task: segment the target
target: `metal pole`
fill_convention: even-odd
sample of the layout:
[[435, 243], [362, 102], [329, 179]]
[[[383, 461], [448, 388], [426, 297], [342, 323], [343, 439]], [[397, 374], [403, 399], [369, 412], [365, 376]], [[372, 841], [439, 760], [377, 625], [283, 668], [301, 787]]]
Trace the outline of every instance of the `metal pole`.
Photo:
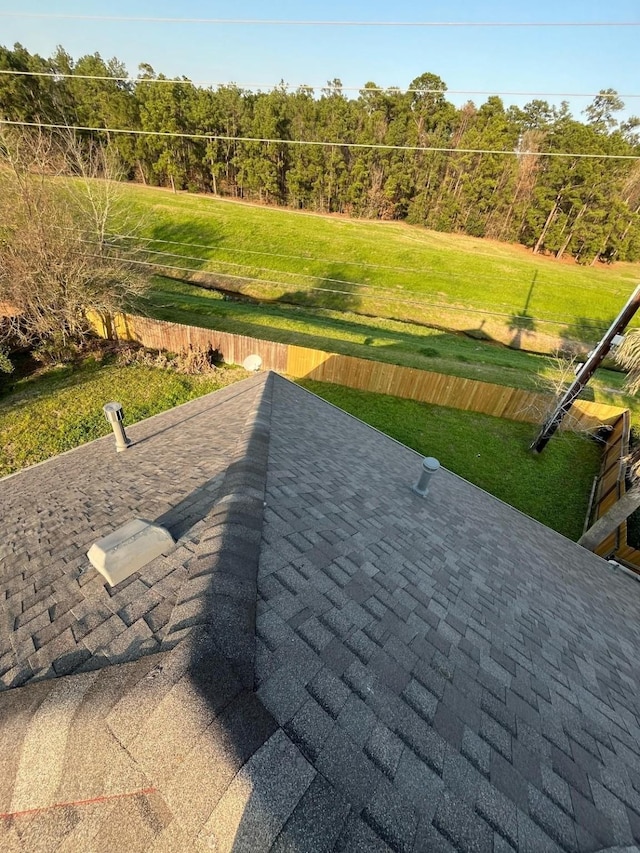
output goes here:
[[574, 380], [562, 397], [554, 411], [545, 423], [530, 449], [538, 453], [542, 451], [570, 409], [573, 403], [606, 356], [616, 335], [621, 334], [640, 307], [640, 285], [638, 285], [622, 310], [576, 376]]

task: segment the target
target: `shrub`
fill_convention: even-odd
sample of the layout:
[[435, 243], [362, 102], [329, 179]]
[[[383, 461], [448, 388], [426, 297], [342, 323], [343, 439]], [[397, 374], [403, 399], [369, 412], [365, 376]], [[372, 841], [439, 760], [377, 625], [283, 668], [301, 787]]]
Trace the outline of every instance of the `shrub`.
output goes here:
[[4, 350], [0, 349], [0, 373], [4, 373], [8, 374], [13, 372], [14, 366], [11, 361], [8, 353]]
[[135, 365], [172, 370], [178, 373], [188, 375], [215, 373], [218, 369], [217, 365], [221, 363], [222, 359], [217, 349], [210, 348], [206, 350], [191, 346], [176, 355], [160, 351], [152, 350], [134, 345], [130, 345], [118, 349], [118, 363], [124, 366]]
[[78, 346], [67, 337], [58, 332], [40, 341], [32, 350], [32, 355], [35, 360], [45, 365], [64, 364], [74, 361], [78, 354]]

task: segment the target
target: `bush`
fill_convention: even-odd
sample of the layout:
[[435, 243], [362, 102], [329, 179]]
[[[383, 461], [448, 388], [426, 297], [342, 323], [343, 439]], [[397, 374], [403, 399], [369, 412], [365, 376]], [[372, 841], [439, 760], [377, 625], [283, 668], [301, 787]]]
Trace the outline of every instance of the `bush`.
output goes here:
[[189, 375], [215, 372], [222, 360], [219, 351], [211, 348], [206, 350], [196, 347], [189, 347], [189, 349], [181, 352], [175, 359], [175, 368], [178, 373], [189, 374]]
[[198, 347], [190, 347], [176, 355], [160, 351], [134, 346], [121, 347], [118, 352], [118, 363], [123, 366], [135, 365], [172, 370], [180, 374], [191, 375], [215, 373], [222, 360], [219, 351], [210, 347], [208, 351]]
[[32, 355], [35, 360], [45, 365], [66, 364], [74, 361], [78, 354], [78, 346], [68, 338], [63, 336], [61, 333], [56, 333], [36, 345], [32, 351]]
[[9, 374], [13, 372], [14, 366], [11, 361], [8, 353], [4, 350], [0, 349], [0, 373], [4, 373]]

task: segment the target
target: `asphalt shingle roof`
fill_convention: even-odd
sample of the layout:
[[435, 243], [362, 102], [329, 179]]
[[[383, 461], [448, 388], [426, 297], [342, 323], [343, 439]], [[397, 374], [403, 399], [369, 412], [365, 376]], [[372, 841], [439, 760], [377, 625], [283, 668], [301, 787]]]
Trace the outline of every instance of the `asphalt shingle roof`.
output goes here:
[[[605, 562], [443, 469], [425, 501], [409, 489], [421, 470], [418, 455], [272, 373], [256, 377], [128, 428], [136, 446], [117, 456], [109, 437], [0, 482], [0, 614], [0, 834], [3, 850], [300, 851], [594, 851], [640, 841], [640, 621], [640, 589], [633, 579], [614, 574]], [[110, 591], [84, 556], [91, 543], [135, 515], [161, 521], [180, 539], [175, 549]]]

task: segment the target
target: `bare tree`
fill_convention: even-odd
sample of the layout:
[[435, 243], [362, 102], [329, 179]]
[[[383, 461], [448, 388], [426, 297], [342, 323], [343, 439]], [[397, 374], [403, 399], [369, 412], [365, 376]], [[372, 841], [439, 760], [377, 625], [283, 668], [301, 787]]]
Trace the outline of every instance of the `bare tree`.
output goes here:
[[[556, 408], [559, 402], [575, 378], [576, 374], [584, 359], [576, 352], [558, 350], [546, 358], [546, 368], [535, 377], [535, 383], [539, 392], [528, 401], [526, 406], [519, 410], [519, 414], [526, 413], [533, 422], [544, 422]], [[580, 414], [579, 410], [571, 408], [563, 420], [563, 431], [575, 433], [596, 434], [604, 425]]]
[[57, 135], [2, 131], [0, 135], [0, 302], [10, 306], [0, 325], [0, 345], [9, 342], [23, 346], [45, 345], [61, 349], [84, 340], [91, 330], [86, 317], [88, 309], [109, 313], [122, 308], [128, 299], [144, 290], [145, 281], [124, 258], [117, 241], [108, 235], [126, 233], [130, 226], [115, 177], [114, 165], [105, 149], [92, 142], [79, 140], [67, 131]]

